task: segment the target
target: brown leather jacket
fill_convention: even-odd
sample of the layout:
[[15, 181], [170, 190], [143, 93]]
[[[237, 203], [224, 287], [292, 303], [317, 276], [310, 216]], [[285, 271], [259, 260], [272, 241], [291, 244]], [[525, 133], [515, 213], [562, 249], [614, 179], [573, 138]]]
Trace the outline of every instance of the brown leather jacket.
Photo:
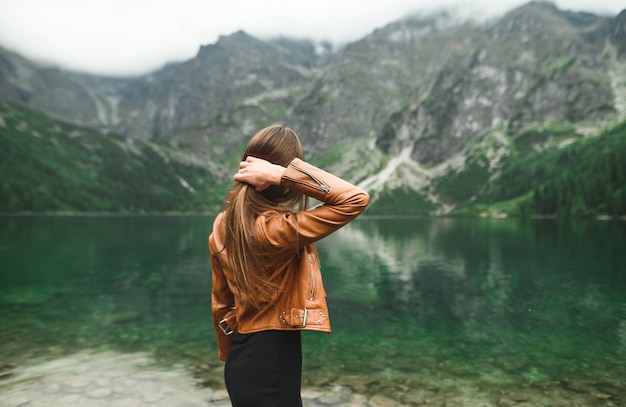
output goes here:
[[259, 216], [256, 223], [260, 236], [266, 237], [268, 252], [273, 247], [298, 241], [298, 251], [279, 265], [272, 264], [272, 274], [278, 272], [281, 277], [278, 293], [274, 300], [259, 309], [238, 301], [237, 290], [230, 278], [232, 274], [223, 244], [225, 231], [222, 212], [216, 217], [209, 240], [209, 248], [212, 266], [212, 315], [217, 338], [219, 359], [225, 360], [230, 349], [234, 332], [250, 333], [268, 330], [312, 330], [330, 332], [329, 313], [317, 253], [313, 243], [330, 234], [349, 222], [364, 211], [369, 202], [369, 195], [359, 188], [333, 175], [296, 158], [291, 162], [282, 175], [281, 186], [301, 192], [324, 203], [312, 209], [293, 213], [266, 212]]

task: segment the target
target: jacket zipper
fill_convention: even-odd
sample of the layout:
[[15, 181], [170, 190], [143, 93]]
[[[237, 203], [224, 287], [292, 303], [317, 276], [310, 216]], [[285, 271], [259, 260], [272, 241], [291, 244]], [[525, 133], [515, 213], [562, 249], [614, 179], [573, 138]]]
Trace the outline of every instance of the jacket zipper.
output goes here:
[[327, 193], [330, 193], [330, 188], [327, 186], [321, 181], [316, 177], [309, 172], [292, 164], [290, 166], [296, 170], [308, 176], [315, 181], [322, 190]]
[[312, 282], [310, 294], [310, 301], [313, 301], [315, 295], [316, 285], [316, 275], [314, 271], [313, 264], [314, 263], [311, 255], [309, 252], [308, 257], [309, 261], [311, 264], [311, 278]]

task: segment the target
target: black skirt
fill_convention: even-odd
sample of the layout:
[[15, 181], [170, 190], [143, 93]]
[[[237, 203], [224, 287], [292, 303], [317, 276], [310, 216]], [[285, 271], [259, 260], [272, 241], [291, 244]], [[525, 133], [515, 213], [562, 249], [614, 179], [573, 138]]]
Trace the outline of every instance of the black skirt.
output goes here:
[[302, 407], [301, 391], [302, 357], [300, 331], [289, 331], [272, 330], [249, 334], [236, 334], [225, 364], [225, 382], [233, 407]]

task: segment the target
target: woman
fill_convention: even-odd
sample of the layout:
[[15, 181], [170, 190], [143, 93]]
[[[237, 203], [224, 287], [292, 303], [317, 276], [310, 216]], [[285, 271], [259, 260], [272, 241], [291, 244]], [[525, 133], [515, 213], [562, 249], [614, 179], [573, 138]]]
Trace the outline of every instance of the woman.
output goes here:
[[[281, 125], [273, 125], [259, 131], [250, 141], [243, 155], [239, 170], [234, 176], [236, 183], [228, 195], [224, 211], [216, 217], [209, 240], [212, 268], [212, 310], [218, 345], [218, 357], [225, 362], [225, 382], [233, 407], [255, 406], [294, 407], [302, 405], [300, 393], [302, 360], [300, 330], [330, 332], [329, 314], [314, 242], [337, 230], [364, 211], [369, 202], [368, 194], [355, 186], [305, 162], [302, 146], [295, 131]], [[308, 196], [320, 200], [323, 204], [307, 211]]]

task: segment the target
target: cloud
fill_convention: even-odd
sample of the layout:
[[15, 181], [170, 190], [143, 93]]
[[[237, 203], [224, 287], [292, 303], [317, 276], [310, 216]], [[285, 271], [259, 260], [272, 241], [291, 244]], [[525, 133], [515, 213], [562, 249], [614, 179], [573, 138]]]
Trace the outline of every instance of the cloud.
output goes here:
[[[351, 1], [323, 0], [308, 2], [277, 0], [231, 0], [227, 2], [204, 0], [111, 0], [103, 1], [67, 0], [0, 0], [0, 44], [28, 58], [70, 69], [102, 74], [123, 75], [144, 73], [157, 68], [170, 61], [182, 61], [193, 57], [201, 45], [213, 43], [222, 35], [228, 35], [241, 29], [260, 38], [280, 36], [326, 40], [339, 44], [356, 40], [385, 25], [413, 13], [431, 11], [436, 7], [449, 7], [469, 16], [486, 18], [503, 13], [526, 2], [518, 0], [494, 2], [487, 0], [440, 0], [435, 7], [431, 1], [419, 0]], [[604, 0], [600, 2], [588, 0], [570, 0], [556, 3], [560, 8], [614, 14], [620, 11], [620, 0]]]

